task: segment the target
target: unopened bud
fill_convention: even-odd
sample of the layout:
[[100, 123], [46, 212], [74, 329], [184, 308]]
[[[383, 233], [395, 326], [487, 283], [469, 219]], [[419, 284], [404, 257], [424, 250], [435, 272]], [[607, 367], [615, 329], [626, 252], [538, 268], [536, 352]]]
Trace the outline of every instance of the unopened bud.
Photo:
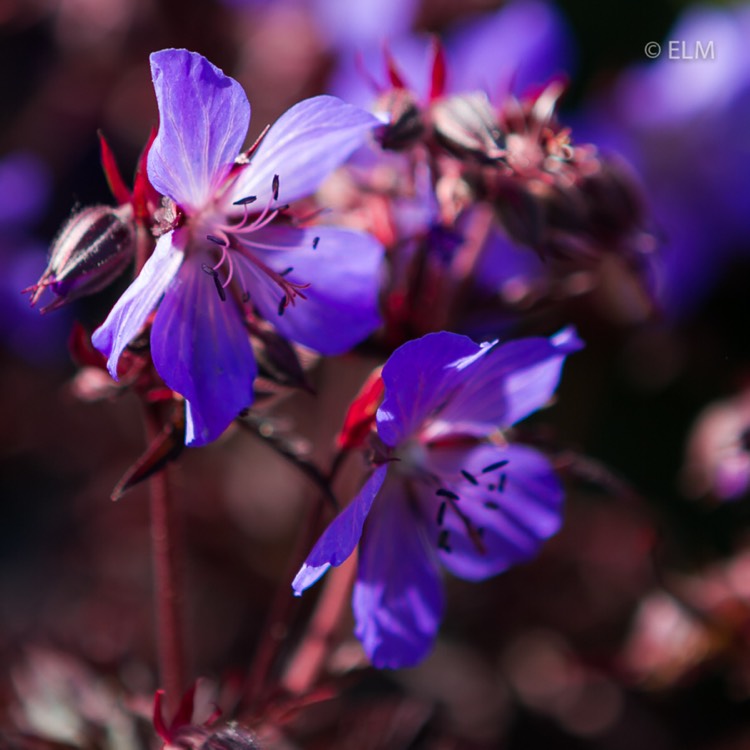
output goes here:
[[412, 93], [405, 89], [396, 88], [383, 95], [375, 106], [375, 111], [386, 113], [388, 120], [386, 124], [377, 129], [376, 134], [381, 145], [384, 149], [398, 151], [406, 149], [414, 145], [423, 136], [425, 129], [422, 114]]
[[104, 205], [91, 206], [72, 216], [66, 223], [53, 243], [47, 268], [37, 283], [22, 291], [31, 293], [31, 305], [35, 305], [45, 289], [50, 288], [57, 298], [53, 302], [41, 309], [43, 313], [56, 309], [73, 300], [100, 291], [116, 279], [133, 259], [135, 251], [135, 234], [132, 219], [132, 207], [128, 204], [117, 208]]

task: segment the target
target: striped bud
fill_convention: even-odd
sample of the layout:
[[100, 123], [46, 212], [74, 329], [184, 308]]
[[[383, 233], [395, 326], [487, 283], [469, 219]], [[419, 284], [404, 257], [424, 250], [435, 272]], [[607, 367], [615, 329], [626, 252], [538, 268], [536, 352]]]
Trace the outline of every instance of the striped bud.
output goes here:
[[132, 260], [135, 252], [135, 236], [131, 204], [118, 207], [99, 205], [88, 207], [71, 217], [63, 227], [52, 245], [48, 266], [37, 283], [22, 291], [31, 293], [31, 305], [35, 305], [45, 289], [49, 288], [56, 296], [55, 300], [41, 309], [42, 314], [56, 309], [80, 297], [92, 294], [104, 288], [117, 278]]

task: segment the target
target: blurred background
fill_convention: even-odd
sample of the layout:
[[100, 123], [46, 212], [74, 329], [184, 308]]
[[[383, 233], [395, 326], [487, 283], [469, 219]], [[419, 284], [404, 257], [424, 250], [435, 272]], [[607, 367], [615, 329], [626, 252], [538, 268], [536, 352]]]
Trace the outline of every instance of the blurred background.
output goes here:
[[[556, 406], [530, 421], [535, 438], [552, 447], [569, 489], [564, 528], [536, 560], [483, 584], [448, 580], [449, 610], [434, 654], [417, 669], [382, 674], [367, 669], [347, 621], [327, 666], [330, 694], [292, 712], [250, 717], [264, 747], [652, 749], [740, 750], [750, 743], [750, 335], [750, 5], [739, 3], [533, 1], [383, 0], [0, 0], [0, 397], [0, 747], [140, 748], [153, 746], [148, 723], [154, 676], [147, 493], [138, 487], [113, 505], [110, 491], [143, 449], [142, 427], [133, 394], [98, 399], [104, 385], [79, 378], [66, 344], [75, 321], [93, 329], [128, 283], [125, 278], [100, 294], [43, 316], [19, 292], [40, 278], [52, 239], [76, 207], [113, 202], [101, 169], [97, 131], [104, 133], [128, 180], [157, 117], [148, 64], [148, 53], [168, 46], [197, 50], [243, 84], [253, 109], [248, 144], [291, 104], [327, 91], [367, 104], [356, 57], [382, 71], [383, 41], [404, 61], [415, 37], [437, 33], [458, 58], [470, 42], [479, 68], [484, 43], [489, 67], [504, 64], [523, 90], [558, 75], [568, 82], [559, 118], [577, 141], [626, 158], [642, 191], [660, 248], [654, 266], [656, 307], [648, 312], [630, 299], [631, 287], [617, 275], [566, 300], [544, 324], [576, 323], [588, 347], [567, 364]], [[250, 666], [274, 591], [288, 585], [290, 550], [317, 489], [256, 437], [236, 431], [207, 448], [185, 451], [171, 474], [185, 515], [188, 628], [193, 674], [203, 675], [229, 719], [238, 704], [237, 688]], [[368, 348], [358, 354], [322, 362], [311, 373], [320, 395], [292, 395], [274, 412], [274, 427], [325, 468], [349, 400], [381, 357]], [[339, 484], [340, 497], [351, 497], [362, 467], [351, 460]]]

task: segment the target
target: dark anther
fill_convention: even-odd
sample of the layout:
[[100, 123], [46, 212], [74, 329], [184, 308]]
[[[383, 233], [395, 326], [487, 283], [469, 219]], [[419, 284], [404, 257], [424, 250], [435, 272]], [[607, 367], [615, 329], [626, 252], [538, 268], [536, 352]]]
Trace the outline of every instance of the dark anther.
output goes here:
[[248, 291], [244, 291], [241, 297], [241, 301], [246, 304], [250, 299], [250, 295]]
[[485, 527], [477, 527], [476, 530], [476, 534], [479, 539], [483, 539], [485, 532]]
[[490, 491], [494, 491], [496, 488], [497, 487], [493, 484], [489, 484], [488, 487], [488, 488]]
[[483, 502], [483, 504], [485, 508], [492, 510], [499, 510], [500, 506], [497, 502], [488, 500]]
[[213, 278], [218, 294], [222, 302], [226, 301], [227, 298], [225, 290], [222, 286], [219, 278], [218, 273], [214, 272]]
[[282, 276], [282, 277], [287, 275], [294, 270], [293, 267], [289, 267], [287, 268], [278, 275]]
[[474, 485], [478, 485], [478, 480], [472, 474], [467, 471], [462, 469], [461, 473], [470, 483]]
[[488, 473], [495, 470], [505, 466], [510, 462], [507, 460], [502, 460], [492, 464], [482, 469], [482, 473]]
[[444, 519], [446, 508], [446, 503], [445, 501], [440, 504], [438, 511], [436, 520], [438, 525], [442, 526]]
[[278, 314], [279, 316], [283, 315], [285, 309], [287, 305], [287, 295], [283, 295], [281, 299], [280, 300], [278, 308]]
[[507, 476], [505, 473], [501, 474], [498, 486], [498, 491], [500, 492], [504, 492], [507, 478]]
[[447, 530], [442, 530], [439, 535], [437, 546], [441, 549], [449, 553], [452, 551], [448, 543], [448, 539], [449, 533]]
[[449, 490], [441, 488], [436, 491], [436, 495], [439, 496], [448, 498], [448, 499], [456, 501], [460, 499], [458, 495], [454, 493]]
[[249, 196], [238, 200], [233, 203], [233, 205], [242, 206], [250, 204], [257, 200], [257, 196]]
[[278, 174], [273, 176], [272, 185], [273, 196], [274, 200], [278, 200], [279, 194], [280, 181]]
[[223, 239], [218, 237], [210, 234], [206, 236], [208, 240], [216, 244], [224, 247], [227, 243]]
[[201, 266], [203, 272], [209, 275], [213, 278], [217, 291], [222, 302], [227, 300], [227, 298], [225, 290], [222, 286], [219, 277], [218, 272], [213, 268], [204, 263]]
[[317, 249], [320, 239], [319, 235], [318, 237], [317, 235], [313, 240], [312, 246], [313, 250]]

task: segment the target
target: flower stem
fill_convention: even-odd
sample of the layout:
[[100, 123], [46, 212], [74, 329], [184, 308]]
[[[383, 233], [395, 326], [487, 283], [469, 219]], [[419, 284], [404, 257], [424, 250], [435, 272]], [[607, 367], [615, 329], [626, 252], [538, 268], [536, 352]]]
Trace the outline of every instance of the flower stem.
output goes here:
[[[165, 705], [168, 722], [177, 711], [181, 697], [187, 686], [184, 654], [182, 569], [179, 520], [169, 487], [168, 473], [166, 468], [153, 475], [149, 480], [151, 535], [153, 566], [156, 624], [156, 640], [159, 670], [159, 681], [165, 692]], [[144, 416], [148, 445], [161, 433], [159, 418], [152, 407], [146, 406]]]
[[345, 614], [348, 610], [351, 591], [357, 568], [357, 555], [355, 551], [345, 562], [329, 571], [324, 584], [324, 589], [317, 601], [313, 615], [300, 645], [291, 658], [282, 678], [281, 683], [287, 692], [297, 696], [303, 695], [312, 689], [322, 673], [331, 650], [335, 644]]

